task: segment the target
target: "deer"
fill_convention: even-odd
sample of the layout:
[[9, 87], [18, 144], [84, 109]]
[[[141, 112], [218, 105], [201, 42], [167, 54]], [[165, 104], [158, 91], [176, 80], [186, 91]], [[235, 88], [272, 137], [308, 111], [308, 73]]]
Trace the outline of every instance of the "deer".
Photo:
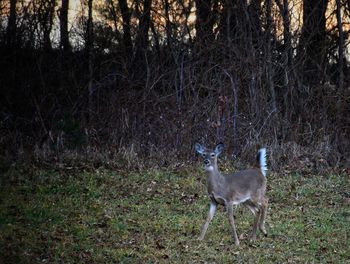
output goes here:
[[197, 142], [194, 149], [203, 157], [204, 167], [206, 174], [206, 184], [208, 195], [210, 199], [210, 205], [208, 214], [205, 222], [202, 227], [198, 240], [203, 240], [209, 225], [215, 214], [218, 205], [223, 205], [226, 209], [231, 227], [233, 240], [237, 247], [240, 242], [237, 235], [233, 211], [234, 205], [242, 204], [252, 212], [255, 217], [252, 232], [250, 237], [250, 241], [256, 241], [257, 231], [258, 228], [267, 237], [267, 232], [265, 226], [265, 220], [267, 212], [268, 203], [268, 199], [265, 195], [267, 182], [266, 177], [267, 168], [266, 161], [266, 148], [259, 148], [257, 156], [257, 164], [252, 168], [224, 175], [218, 169], [217, 161], [220, 154], [224, 148], [224, 144], [219, 142], [214, 149], [208, 149]]

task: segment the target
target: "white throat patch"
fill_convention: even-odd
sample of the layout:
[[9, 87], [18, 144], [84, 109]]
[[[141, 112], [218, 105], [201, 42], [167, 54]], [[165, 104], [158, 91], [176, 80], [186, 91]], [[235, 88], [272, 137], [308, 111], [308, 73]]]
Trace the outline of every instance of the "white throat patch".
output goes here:
[[205, 166], [205, 170], [209, 172], [214, 170], [213, 166], [211, 165], [209, 166]]

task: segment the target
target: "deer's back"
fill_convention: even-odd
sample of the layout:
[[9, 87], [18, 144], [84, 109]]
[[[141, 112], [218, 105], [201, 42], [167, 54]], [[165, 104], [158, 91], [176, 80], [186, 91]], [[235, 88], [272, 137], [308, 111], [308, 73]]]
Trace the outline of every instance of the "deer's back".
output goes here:
[[248, 196], [258, 194], [264, 194], [266, 187], [266, 180], [265, 176], [261, 173], [260, 169], [246, 169], [248, 170], [239, 171], [232, 174], [223, 175], [225, 176], [227, 190], [227, 194], [235, 195]]

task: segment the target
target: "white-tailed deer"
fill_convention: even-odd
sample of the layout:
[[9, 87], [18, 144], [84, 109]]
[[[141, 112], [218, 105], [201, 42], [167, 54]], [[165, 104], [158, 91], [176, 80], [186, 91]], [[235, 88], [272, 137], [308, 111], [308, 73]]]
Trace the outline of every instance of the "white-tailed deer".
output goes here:
[[241, 171], [225, 175], [221, 174], [218, 169], [217, 162], [218, 155], [222, 152], [224, 145], [220, 143], [212, 150], [208, 149], [197, 143], [195, 145], [195, 150], [204, 158], [204, 166], [207, 177], [207, 188], [208, 194], [211, 200], [209, 212], [206, 221], [203, 226], [199, 240], [203, 239], [207, 230], [208, 226], [214, 215], [218, 204], [224, 205], [226, 208], [228, 213], [229, 221], [232, 227], [232, 233], [235, 244], [239, 246], [239, 241], [236, 230], [233, 213], [233, 206], [242, 203], [245, 207], [249, 208], [255, 217], [251, 236], [251, 240], [256, 240], [256, 234], [258, 226], [264, 235], [268, 235], [265, 228], [265, 220], [268, 204], [268, 200], [265, 196], [266, 188], [266, 173], [267, 169], [266, 164], [266, 149], [262, 148], [258, 151], [257, 160], [257, 166], [254, 168]]

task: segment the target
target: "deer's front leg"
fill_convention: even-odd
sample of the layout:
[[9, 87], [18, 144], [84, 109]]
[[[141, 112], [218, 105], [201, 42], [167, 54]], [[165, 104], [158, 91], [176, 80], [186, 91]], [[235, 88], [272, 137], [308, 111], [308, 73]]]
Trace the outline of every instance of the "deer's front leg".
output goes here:
[[240, 242], [239, 241], [237, 234], [235, 225], [234, 221], [233, 210], [233, 204], [227, 204], [227, 210], [230, 224], [231, 224], [232, 229], [232, 233], [235, 245], [237, 245], [238, 246]]
[[200, 237], [197, 239], [202, 240], [203, 240], [209, 225], [216, 211], [217, 203], [213, 201], [211, 201], [209, 210], [208, 215], [206, 221], [203, 226], [202, 229]]

